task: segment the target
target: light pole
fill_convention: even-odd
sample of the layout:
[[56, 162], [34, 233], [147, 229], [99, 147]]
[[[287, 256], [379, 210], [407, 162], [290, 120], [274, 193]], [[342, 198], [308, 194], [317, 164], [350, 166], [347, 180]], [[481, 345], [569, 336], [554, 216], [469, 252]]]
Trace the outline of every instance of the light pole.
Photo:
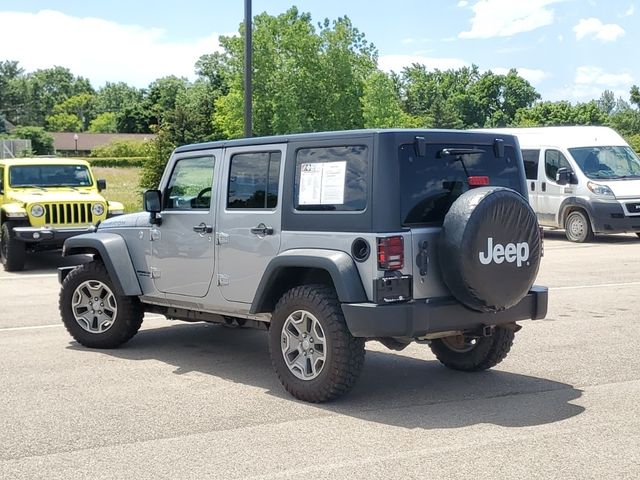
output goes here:
[[252, 137], [252, 25], [251, 0], [245, 0], [244, 5], [245, 48], [244, 51], [244, 133], [245, 137]]
[[77, 133], [75, 133], [73, 137], [75, 144], [75, 156], [78, 156], [78, 141], [79, 137]]

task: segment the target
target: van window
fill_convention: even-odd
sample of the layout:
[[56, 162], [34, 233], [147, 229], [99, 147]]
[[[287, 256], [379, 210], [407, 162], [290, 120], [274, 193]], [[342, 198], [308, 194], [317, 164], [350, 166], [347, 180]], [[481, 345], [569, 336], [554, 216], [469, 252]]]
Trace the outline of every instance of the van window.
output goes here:
[[233, 155], [231, 159], [230, 172], [228, 187], [227, 208], [234, 209], [276, 209], [278, 198], [278, 184], [281, 156], [281, 152], [252, 152]]
[[522, 150], [522, 155], [524, 163], [525, 171], [526, 178], [530, 180], [537, 180], [538, 176], [538, 164], [540, 151], [538, 148], [534, 150]]
[[568, 161], [564, 155], [560, 151], [556, 150], [547, 150], [545, 153], [545, 171], [547, 176], [549, 180], [555, 182], [557, 170], [560, 168], [565, 168], [572, 169]]

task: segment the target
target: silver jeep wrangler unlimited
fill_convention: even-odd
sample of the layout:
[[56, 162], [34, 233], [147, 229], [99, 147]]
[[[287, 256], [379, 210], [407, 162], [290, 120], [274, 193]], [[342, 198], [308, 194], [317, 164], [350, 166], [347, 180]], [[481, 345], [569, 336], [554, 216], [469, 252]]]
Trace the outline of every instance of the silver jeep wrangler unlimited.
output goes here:
[[493, 367], [507, 356], [520, 320], [545, 318], [547, 307], [547, 288], [533, 286], [542, 255], [542, 238], [536, 217], [528, 203], [523, 164], [516, 138], [509, 135], [453, 131], [405, 130], [368, 130], [304, 134], [196, 144], [177, 148], [168, 163], [159, 190], [145, 192], [145, 211], [103, 221], [94, 232], [66, 240], [63, 255], [92, 254], [94, 261], [77, 267], [60, 269], [60, 311], [67, 330], [80, 344], [95, 348], [116, 348], [136, 335], [146, 312], [156, 312], [172, 319], [267, 327], [273, 367], [285, 388], [296, 398], [313, 402], [327, 401], [345, 393], [353, 386], [363, 366], [366, 340], [377, 340], [397, 351], [414, 341], [427, 343], [441, 363], [456, 370], [479, 371]]

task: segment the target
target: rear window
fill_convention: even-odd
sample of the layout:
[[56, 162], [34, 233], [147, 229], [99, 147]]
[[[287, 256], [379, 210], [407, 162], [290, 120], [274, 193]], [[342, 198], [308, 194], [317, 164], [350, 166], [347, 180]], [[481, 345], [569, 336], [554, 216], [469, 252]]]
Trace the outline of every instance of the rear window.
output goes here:
[[[505, 158], [496, 158], [492, 145], [475, 146], [473, 145], [427, 144], [426, 157], [417, 157], [413, 143], [400, 146], [399, 154], [401, 190], [401, 212], [403, 225], [420, 225], [429, 224], [440, 225], [454, 201], [470, 188], [467, 181], [469, 176], [488, 176], [490, 185], [507, 187], [520, 192], [522, 187], [516, 152], [512, 146], [505, 146]], [[455, 154], [451, 155], [441, 153], [445, 149], [455, 152], [455, 149], [474, 150], [474, 153]]]

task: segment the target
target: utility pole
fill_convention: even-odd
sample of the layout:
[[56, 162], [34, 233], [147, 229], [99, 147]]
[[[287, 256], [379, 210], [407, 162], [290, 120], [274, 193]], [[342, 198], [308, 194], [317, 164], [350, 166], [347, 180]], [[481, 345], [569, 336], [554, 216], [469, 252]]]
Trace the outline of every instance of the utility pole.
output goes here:
[[251, 10], [252, 4], [251, 0], [245, 0], [244, 7], [245, 48], [244, 51], [244, 133], [245, 137], [252, 137], [252, 14]]

